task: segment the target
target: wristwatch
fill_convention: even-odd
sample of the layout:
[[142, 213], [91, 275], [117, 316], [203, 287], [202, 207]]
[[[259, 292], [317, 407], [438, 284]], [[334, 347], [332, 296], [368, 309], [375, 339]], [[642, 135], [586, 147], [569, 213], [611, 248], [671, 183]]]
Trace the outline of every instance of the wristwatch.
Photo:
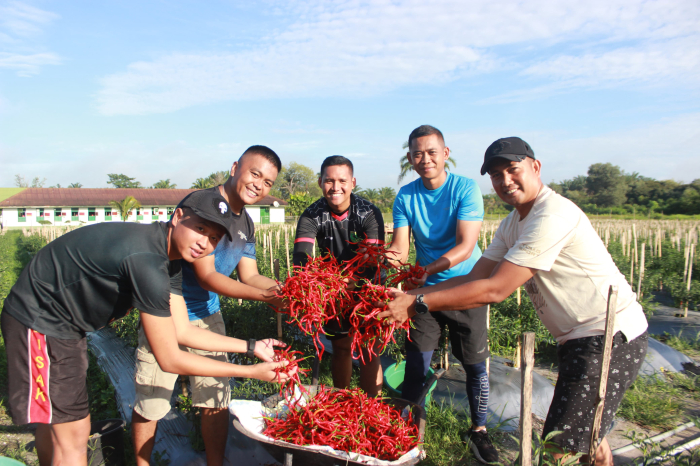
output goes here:
[[249, 339], [248, 342], [246, 356], [251, 359], [254, 357], [254, 353], [256, 344], [256, 340], [254, 339]]
[[418, 314], [426, 314], [429, 310], [428, 306], [423, 300], [424, 294], [420, 294], [416, 296], [415, 311]]

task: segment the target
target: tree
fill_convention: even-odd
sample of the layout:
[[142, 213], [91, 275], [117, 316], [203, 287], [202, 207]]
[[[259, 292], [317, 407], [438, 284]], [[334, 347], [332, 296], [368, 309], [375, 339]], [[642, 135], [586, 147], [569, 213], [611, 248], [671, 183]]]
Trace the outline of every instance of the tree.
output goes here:
[[318, 175], [310, 168], [302, 164], [291, 162], [281, 170], [278, 176], [270, 195], [288, 200], [293, 195], [297, 193], [308, 193], [314, 199], [321, 197], [322, 193], [317, 183]]
[[[405, 153], [400, 160], [400, 172], [397, 180], [397, 184], [401, 184], [401, 183], [408, 173], [414, 170], [412, 165], [409, 161]], [[450, 157], [446, 160], [445, 165], [445, 170], [450, 170], [450, 165], [452, 168], [456, 168], [456, 160]], [[406, 142], [401, 146], [404, 150], [408, 148], [408, 142]]]
[[199, 178], [192, 184], [191, 189], [205, 189], [213, 187], [224, 184], [230, 176], [230, 173], [226, 171], [219, 171], [211, 173], [208, 177], [203, 178]]
[[112, 184], [114, 188], [142, 188], [141, 182], [135, 181], [135, 178], [131, 178], [123, 174], [108, 174], [109, 179], [108, 184]]
[[[68, 184], [68, 188], [81, 188], [84, 186], [81, 183], [77, 182], [73, 183], [72, 182], [69, 186]], [[58, 187], [60, 187], [59, 185]]]
[[315, 198], [308, 193], [298, 193], [291, 195], [288, 201], [289, 205], [287, 209], [287, 213], [291, 216], [300, 216], [308, 206], [314, 202]]
[[172, 184], [170, 183], [170, 179], [164, 179], [166, 180], [161, 180], [155, 183], [151, 188], [154, 189], [174, 189], [176, 188], [176, 184]]
[[586, 186], [595, 204], [601, 207], [607, 207], [620, 206], [626, 202], [626, 194], [628, 187], [624, 176], [620, 168], [610, 163], [598, 163], [590, 166], [588, 170], [588, 176], [586, 180]]
[[127, 196], [121, 201], [110, 201], [110, 205], [118, 211], [123, 221], [126, 221], [129, 215], [133, 209], [137, 209], [141, 207], [141, 203], [136, 199], [132, 196]]
[[15, 177], [15, 184], [17, 187], [24, 188], [30, 187], [33, 188], [43, 188], [46, 181], [46, 178], [41, 179], [38, 177], [33, 178], [31, 184], [28, 183], [22, 175], [16, 174]]

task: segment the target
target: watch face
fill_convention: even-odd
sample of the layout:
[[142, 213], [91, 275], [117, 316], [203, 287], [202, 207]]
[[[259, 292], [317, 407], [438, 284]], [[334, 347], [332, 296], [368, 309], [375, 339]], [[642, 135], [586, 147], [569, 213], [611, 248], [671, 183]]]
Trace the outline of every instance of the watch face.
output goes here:
[[418, 314], [424, 314], [428, 312], [428, 307], [425, 303], [421, 302], [417, 302], [415, 306], [415, 309]]

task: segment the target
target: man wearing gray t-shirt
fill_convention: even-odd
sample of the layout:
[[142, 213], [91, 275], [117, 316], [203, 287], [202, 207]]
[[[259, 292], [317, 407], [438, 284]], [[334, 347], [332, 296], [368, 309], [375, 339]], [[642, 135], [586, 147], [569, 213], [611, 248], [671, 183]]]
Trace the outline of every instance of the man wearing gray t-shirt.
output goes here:
[[600, 436], [595, 461], [597, 465], [613, 466], [612, 454], [605, 436], [626, 390], [636, 377], [647, 351], [647, 321], [634, 293], [583, 212], [572, 202], [560, 196], [543, 184], [540, 178], [541, 164], [528, 144], [518, 137], [498, 139], [487, 149], [480, 174], [489, 173], [494, 190], [502, 200], [516, 208], [499, 226], [493, 241], [468, 275], [451, 279], [435, 286], [395, 294], [395, 298], [377, 318], [403, 322], [417, 313], [470, 309], [504, 300], [523, 284], [542, 322], [558, 342], [559, 375], [543, 432], [562, 431], [554, 439], [561, 449], [554, 456], [561, 457], [571, 452], [588, 453], [602, 358], [608, 288], [613, 284], [619, 288], [612, 356]]

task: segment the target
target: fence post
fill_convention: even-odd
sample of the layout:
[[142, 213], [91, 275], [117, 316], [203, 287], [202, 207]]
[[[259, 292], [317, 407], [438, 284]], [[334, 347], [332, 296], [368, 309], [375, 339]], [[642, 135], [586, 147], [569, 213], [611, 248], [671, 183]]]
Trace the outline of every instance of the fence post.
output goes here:
[[618, 286], [611, 285], [608, 292], [607, 314], [605, 330], [604, 350], [600, 373], [600, 378], [595, 407], [595, 415], [591, 434], [589, 452], [589, 464], [593, 466], [595, 463], [595, 455], [598, 445], [598, 438], [600, 431], [606, 393], [610, 361], [612, 351], [618, 292]]
[[521, 363], [521, 399], [520, 422], [520, 466], [531, 466], [532, 462], [532, 398], [533, 376], [535, 332], [526, 332], [522, 334], [523, 345]]

